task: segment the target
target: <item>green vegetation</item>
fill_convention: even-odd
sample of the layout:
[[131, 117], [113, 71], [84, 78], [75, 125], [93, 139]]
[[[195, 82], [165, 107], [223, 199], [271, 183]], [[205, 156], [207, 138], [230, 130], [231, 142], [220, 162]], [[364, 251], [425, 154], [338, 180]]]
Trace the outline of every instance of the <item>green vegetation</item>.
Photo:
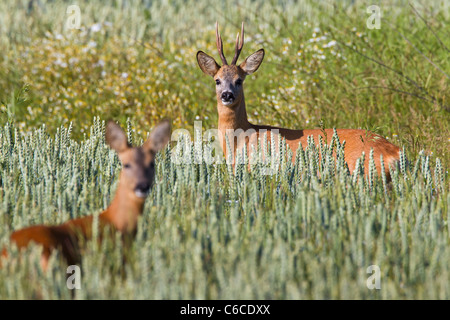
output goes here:
[[[362, 167], [350, 176], [344, 167], [342, 144], [332, 143], [338, 155], [337, 162], [332, 156], [332, 148], [322, 145], [320, 150], [311, 145], [303, 152], [299, 152], [295, 166], [291, 161], [274, 161], [278, 169], [274, 175], [265, 175], [266, 166], [260, 163], [249, 172], [239, 165], [234, 175], [230, 164], [175, 164], [172, 159], [200, 154], [201, 150], [188, 142], [184, 154], [180, 142], [158, 155], [156, 183], [139, 224], [139, 232], [132, 248], [127, 253], [128, 263], [122, 268], [122, 248], [107, 242], [99, 247], [93, 242], [86, 248], [82, 269], [82, 289], [76, 291], [76, 298], [223, 299], [373, 298], [449, 298], [450, 228], [448, 221], [448, 183], [441, 162], [437, 159], [435, 168], [430, 166], [430, 157], [421, 154], [408, 166], [404, 158], [392, 174], [393, 184], [386, 184], [385, 177], [377, 178], [373, 165], [364, 179]], [[5, 244], [11, 230], [38, 223], [61, 223], [67, 219], [100, 212], [109, 203], [116, 185], [120, 165], [114, 153], [103, 142], [104, 123], [97, 120], [91, 131], [91, 138], [80, 143], [70, 139], [70, 129], [61, 128], [53, 139], [42, 128], [26, 136], [9, 126], [0, 130], [1, 144], [1, 177], [0, 210], [1, 236]], [[39, 267], [39, 247], [34, 247], [19, 262], [16, 250], [0, 272], [0, 298], [70, 298], [71, 292], [66, 287], [65, 274], [66, 268], [55, 255], [47, 275]], [[381, 290], [368, 290], [366, 269], [371, 265], [379, 265], [381, 273]], [[131, 134], [134, 141], [143, 140]]]
[[240, 22], [245, 20], [246, 38], [241, 60], [263, 46], [266, 50], [266, 57], [260, 69], [245, 82], [246, 99], [250, 120], [256, 123], [280, 125], [296, 129], [317, 128], [321, 120], [327, 127], [372, 129], [405, 147], [409, 157], [423, 150], [448, 162], [450, 155], [450, 105], [449, 96], [450, 44], [449, 27], [450, 11], [446, 3], [429, 1], [424, 7], [413, 3], [414, 8], [402, 1], [382, 2], [381, 29], [367, 29], [367, 3], [350, 1], [302, 1], [298, 3], [286, 0], [262, 1], [224, 1], [220, 4], [194, 0], [149, 1], [143, 0], [79, 1], [81, 16], [81, 29], [68, 29], [66, 25], [70, 15], [65, 12], [72, 2], [41, 0], [31, 11], [27, 9], [28, 0], [0, 2], [0, 43], [2, 50], [0, 61], [0, 104], [1, 121], [15, 120], [20, 128], [29, 130], [45, 123], [53, 134], [60, 125], [74, 122], [74, 137], [79, 138], [87, 132], [94, 116], [125, 120], [130, 118], [137, 123], [137, 131], [146, 131], [161, 117], [171, 117], [175, 127], [192, 128], [196, 116], [208, 127], [217, 127], [217, 114], [215, 106], [214, 82], [199, 70], [195, 57], [198, 49], [218, 57], [213, 26], [216, 20], [221, 24], [225, 53], [230, 56], [234, 49], [235, 34], [240, 30]]
[[[216, 57], [214, 22], [220, 23], [226, 53], [230, 55], [241, 20], [246, 22], [246, 41], [242, 57], [264, 47], [268, 53], [260, 69], [245, 82], [247, 108], [251, 122], [298, 128], [334, 127], [371, 129], [404, 147], [406, 156], [392, 172], [392, 184], [373, 172], [364, 178], [361, 168], [349, 176], [342, 161], [342, 146], [336, 142], [338, 157], [335, 161], [328, 146], [306, 148], [295, 165], [283, 159], [274, 175], [265, 175], [263, 165], [249, 172], [239, 165], [235, 175], [228, 165], [173, 164], [175, 144], [158, 155], [156, 184], [148, 200], [133, 247], [126, 253], [128, 263], [122, 266], [122, 248], [105, 242], [99, 247], [93, 242], [87, 245], [82, 268], [82, 289], [76, 291], [75, 298], [218, 299], [281, 299], [332, 298], [371, 299], [450, 298], [450, 243], [448, 166], [450, 145], [449, 78], [450, 62], [449, 11], [444, 2], [407, 5], [401, 1], [379, 4], [383, 14], [380, 29], [367, 29], [366, 2], [258, 1], [226, 1], [216, 5], [205, 1], [78, 1], [82, 16], [81, 30], [66, 29], [68, 1], [42, 1], [29, 10], [27, 0], [0, 2], [0, 123], [0, 246], [7, 245], [11, 231], [33, 224], [57, 224], [76, 217], [98, 213], [108, 205], [115, 191], [120, 165], [116, 156], [104, 143], [104, 124], [100, 119], [118, 119], [123, 126], [127, 120], [130, 139], [138, 143], [163, 116], [173, 119], [174, 128], [192, 129], [195, 119], [202, 120], [204, 129], [218, 126], [213, 81], [202, 74], [194, 58], [198, 49]], [[20, 259], [12, 247], [11, 258], [0, 267], [0, 298], [72, 298], [72, 292], [66, 288], [66, 268], [56, 254], [46, 275], [39, 267], [39, 247], [32, 247]], [[368, 266], [379, 265], [381, 273], [381, 290], [369, 290], [366, 285]], [[200, 150], [189, 145], [187, 152], [198, 155]]]

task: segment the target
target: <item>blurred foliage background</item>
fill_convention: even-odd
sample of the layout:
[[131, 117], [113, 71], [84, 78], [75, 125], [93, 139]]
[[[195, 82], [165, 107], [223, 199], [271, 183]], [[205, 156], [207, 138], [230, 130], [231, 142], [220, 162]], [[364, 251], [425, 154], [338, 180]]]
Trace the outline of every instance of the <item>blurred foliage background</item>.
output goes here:
[[[97, 114], [104, 119], [132, 119], [139, 131], [147, 131], [159, 118], [170, 117], [176, 128], [192, 128], [194, 120], [202, 120], [205, 129], [218, 126], [213, 80], [201, 73], [194, 56], [199, 49], [216, 57], [214, 22], [220, 22], [226, 54], [231, 55], [234, 49], [234, 40], [241, 21], [245, 21], [246, 37], [241, 60], [261, 47], [266, 48], [266, 58], [258, 72], [247, 79], [245, 90], [250, 121], [298, 129], [319, 127], [362, 128], [376, 131], [397, 144], [406, 146], [407, 155], [423, 150], [449, 161], [449, 98], [450, 70], [449, 3], [438, 1], [374, 1], [297, 1], [283, 0], [261, 1], [212, 1], [173, 0], [169, 1], [123, 0], [77, 1], [81, 15], [80, 29], [69, 29], [67, 24], [71, 17], [67, 9], [73, 2], [45, 0], [9, 0], [0, 2], [0, 89], [1, 124], [13, 122], [22, 129], [30, 130], [45, 123], [52, 133], [61, 125], [73, 122], [73, 136], [81, 138]], [[377, 4], [382, 13], [380, 29], [369, 29], [367, 6]]]

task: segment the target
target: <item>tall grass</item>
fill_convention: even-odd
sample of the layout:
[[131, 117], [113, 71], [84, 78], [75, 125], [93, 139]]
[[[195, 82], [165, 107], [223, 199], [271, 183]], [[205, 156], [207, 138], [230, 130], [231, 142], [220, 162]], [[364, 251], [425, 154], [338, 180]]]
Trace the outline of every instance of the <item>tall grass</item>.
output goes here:
[[[367, 177], [361, 165], [349, 176], [343, 161], [344, 141], [299, 150], [295, 165], [286, 159], [287, 149], [275, 163], [274, 175], [267, 175], [268, 165], [259, 163], [248, 172], [243, 164], [234, 168], [225, 164], [175, 164], [172, 159], [201, 154], [209, 143], [194, 146], [186, 140], [187, 149], [171, 147], [158, 155], [156, 185], [148, 199], [134, 246], [126, 252], [128, 264], [122, 265], [122, 247], [107, 241], [100, 246], [88, 242], [82, 265], [82, 289], [75, 292], [74, 298], [233, 299], [363, 298], [368, 299], [450, 298], [450, 244], [448, 163], [450, 159], [449, 71], [450, 67], [449, 7], [447, 2], [385, 1], [378, 3], [382, 11], [381, 29], [367, 29], [367, 1], [241, 1], [173, 0], [169, 1], [129, 0], [77, 1], [82, 13], [80, 30], [67, 30], [67, 7], [72, 1], [41, 1], [10, 0], [0, 1], [0, 167], [0, 244], [9, 247], [11, 258], [0, 267], [0, 298], [72, 298], [72, 292], [66, 288], [66, 267], [55, 254], [47, 274], [39, 268], [40, 247], [32, 247], [20, 256], [7, 240], [13, 230], [40, 223], [57, 224], [78, 217], [101, 212], [112, 200], [121, 164], [104, 142], [104, 123], [94, 116], [128, 122], [130, 139], [138, 144], [152, 125], [163, 116], [173, 119], [174, 128], [192, 128], [196, 119], [208, 127], [218, 126], [213, 81], [202, 74], [194, 58], [198, 49], [215, 56], [214, 23], [219, 20], [226, 53], [230, 54], [241, 21], [245, 21], [246, 41], [242, 58], [264, 46], [267, 55], [261, 68], [244, 82], [249, 121], [298, 129], [330, 127], [371, 129], [404, 147], [400, 163], [391, 169], [391, 184], [385, 175], [377, 176], [372, 160]], [[366, 284], [368, 266], [380, 266], [381, 290], [369, 290]], [[259, 156], [267, 160], [268, 146], [258, 148]]]
[[[122, 248], [106, 241], [100, 246], [90, 242], [83, 256], [81, 289], [75, 292], [75, 298], [198, 299], [411, 299], [450, 299], [449, 272], [450, 255], [449, 194], [448, 173], [440, 160], [421, 153], [408, 161], [403, 157], [399, 164], [391, 169], [392, 183], [386, 183], [384, 176], [378, 177], [371, 163], [369, 176], [364, 176], [362, 166], [350, 176], [343, 161], [345, 145], [336, 139], [332, 145], [308, 146], [297, 154], [297, 162], [293, 164], [283, 156], [273, 164], [278, 168], [273, 175], [264, 175], [265, 165], [260, 163], [248, 171], [245, 164], [236, 166], [236, 173], [228, 164], [174, 164], [172, 158], [203, 151], [186, 139], [184, 152], [175, 142], [158, 155], [156, 182], [139, 223], [137, 239], [127, 254], [127, 263], [122, 265]], [[116, 186], [120, 166], [117, 157], [104, 143], [104, 122], [97, 118], [91, 127], [89, 137], [79, 142], [71, 138], [72, 127], [61, 127], [53, 137], [48, 134], [45, 127], [26, 133], [9, 124], [0, 129], [0, 218], [2, 243], [9, 247], [8, 238], [12, 230], [38, 223], [56, 224], [71, 218], [98, 213], [109, 204]], [[66, 288], [66, 266], [60, 262], [58, 254], [52, 255], [49, 273], [43, 273], [39, 267], [39, 247], [32, 247], [22, 256], [11, 246], [11, 258], [0, 268], [0, 298], [71, 298], [72, 292]], [[367, 267], [378, 265], [381, 272], [381, 290], [367, 288]], [[131, 140], [138, 144], [142, 138], [128, 125]], [[267, 159], [271, 149], [260, 147], [260, 156]], [[337, 151], [337, 159], [331, 157], [333, 150]]]

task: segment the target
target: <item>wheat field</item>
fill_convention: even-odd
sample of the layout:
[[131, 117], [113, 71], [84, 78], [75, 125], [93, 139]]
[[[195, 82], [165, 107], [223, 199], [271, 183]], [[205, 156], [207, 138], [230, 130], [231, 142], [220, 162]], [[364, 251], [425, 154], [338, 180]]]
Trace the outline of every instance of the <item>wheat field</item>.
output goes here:
[[[367, 4], [361, 1], [224, 1], [219, 4], [204, 0], [192, 1], [80, 1], [81, 28], [68, 29], [68, 1], [5, 1], [0, 2], [0, 185], [0, 246], [10, 247], [10, 258], [0, 267], [0, 299], [422, 299], [450, 299], [450, 242], [448, 162], [450, 158], [449, 72], [450, 68], [449, 8], [445, 2], [391, 1], [379, 5], [384, 12], [380, 30], [366, 28]], [[370, 129], [402, 147], [401, 161], [391, 169], [392, 182], [375, 171], [372, 154], [367, 176], [362, 165], [350, 175], [344, 162], [345, 143], [336, 138], [331, 145], [309, 146], [293, 155], [286, 147], [273, 164], [274, 174], [267, 174], [267, 164], [259, 163], [248, 172], [247, 165], [209, 164], [202, 156], [211, 142], [175, 141], [157, 156], [155, 185], [147, 200], [133, 246], [124, 251], [119, 241], [89, 242], [83, 254], [81, 290], [67, 288], [67, 267], [57, 252], [52, 256], [48, 273], [39, 268], [40, 247], [34, 245], [21, 254], [8, 241], [11, 231], [35, 224], [58, 224], [77, 217], [99, 213], [109, 205], [116, 189], [120, 163], [115, 153], [104, 142], [105, 120], [116, 119], [127, 131], [129, 141], [138, 146], [160, 118], [170, 117], [174, 129], [187, 129], [192, 134], [195, 120], [202, 121], [203, 129], [217, 127], [217, 115], [213, 81], [203, 76], [194, 57], [198, 49], [216, 56], [214, 22], [219, 20], [226, 52], [230, 52], [241, 21], [246, 23], [245, 57], [263, 46], [268, 54], [259, 71], [247, 79], [245, 89], [250, 121], [256, 123], [277, 125], [292, 128], [344, 127]], [[380, 288], [371, 288], [369, 284], [373, 266], [379, 271]], [[255, 151], [266, 160], [272, 151], [263, 144]], [[202, 160], [177, 163], [174, 159], [197, 157]]]

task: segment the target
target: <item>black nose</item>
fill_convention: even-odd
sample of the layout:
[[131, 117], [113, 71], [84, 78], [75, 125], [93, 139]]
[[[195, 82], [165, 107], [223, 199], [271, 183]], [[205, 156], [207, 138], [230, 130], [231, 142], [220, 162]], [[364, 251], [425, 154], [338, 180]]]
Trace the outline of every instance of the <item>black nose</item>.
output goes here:
[[235, 98], [232, 92], [226, 91], [222, 93], [221, 98], [224, 101], [229, 102], [234, 100]]
[[138, 190], [145, 193], [149, 191], [150, 188], [150, 184], [146, 182], [141, 182], [136, 186], [136, 190]]

